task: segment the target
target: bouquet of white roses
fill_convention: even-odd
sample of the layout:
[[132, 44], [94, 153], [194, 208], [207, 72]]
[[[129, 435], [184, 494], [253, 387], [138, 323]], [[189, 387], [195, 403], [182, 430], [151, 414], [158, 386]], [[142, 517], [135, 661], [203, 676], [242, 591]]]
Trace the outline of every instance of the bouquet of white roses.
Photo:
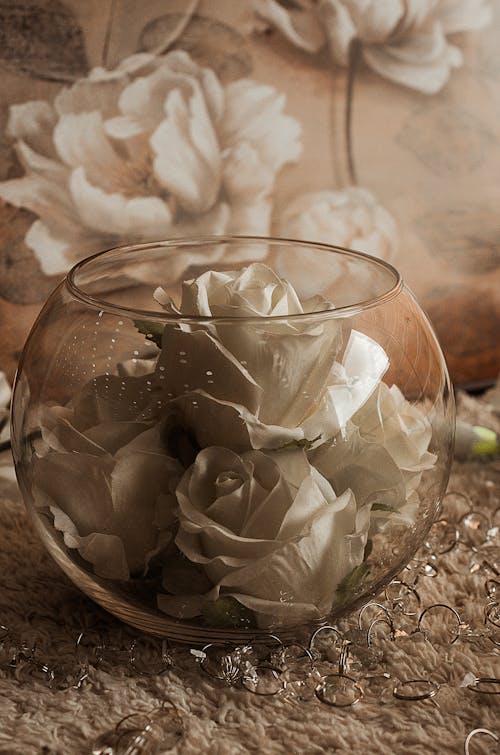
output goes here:
[[165, 324], [135, 323], [158, 348], [155, 357], [118, 364], [116, 374], [98, 375], [65, 406], [44, 406], [41, 416], [42, 441], [32, 474], [36, 504], [46, 510], [68, 549], [75, 549], [100, 578], [154, 582], [158, 608], [179, 620], [201, 616], [207, 623], [265, 627], [296, 624], [325, 617], [339, 601], [353, 576], [362, 580], [373, 535], [391, 521], [411, 526], [418, 501], [415, 491], [422, 471], [433, 466], [436, 458], [428, 451], [432, 429], [424, 414], [404, 398], [398, 387], [381, 382], [389, 367], [389, 357], [376, 341], [355, 329], [346, 334], [332, 305], [318, 296], [302, 302], [293, 287], [265, 265], [257, 262], [239, 271], [207, 272], [182, 284], [182, 299], [177, 303], [160, 287], [154, 295], [165, 311]]

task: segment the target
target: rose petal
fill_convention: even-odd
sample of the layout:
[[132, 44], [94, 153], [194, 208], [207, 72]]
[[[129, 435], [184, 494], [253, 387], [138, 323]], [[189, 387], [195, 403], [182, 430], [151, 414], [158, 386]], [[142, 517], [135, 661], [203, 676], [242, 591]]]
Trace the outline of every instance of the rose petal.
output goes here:
[[51, 452], [42, 458], [34, 459], [33, 465], [34, 497], [36, 501], [39, 490], [50, 501], [50, 505], [54, 505], [70, 518], [81, 537], [98, 531], [113, 534], [113, 509], [110, 486], [110, 477], [115, 462], [108, 456], [97, 456], [84, 453], [65, 453]]
[[[183, 472], [181, 465], [174, 459], [168, 456], [162, 439], [159, 425], [155, 425], [138, 434], [128, 443], [120, 448], [115, 455], [116, 463], [111, 476], [111, 489], [115, 518], [113, 526], [115, 531], [122, 538], [131, 571], [136, 571], [147, 566], [150, 557], [171, 539], [171, 530], [174, 519], [174, 511], [177, 505], [173, 493]], [[159, 531], [161, 523], [168, 528], [169, 532]]]
[[152, 387], [152, 376], [131, 377], [108, 375], [100, 375], [85, 384], [81, 390], [73, 399], [69, 405], [73, 413], [73, 425], [80, 431], [109, 422], [127, 422], [141, 419], [141, 414], [155, 397]]
[[83, 453], [98, 456], [102, 456], [106, 455], [106, 450], [99, 444], [74, 428], [70, 422], [63, 417], [57, 423], [51, 430], [41, 425], [42, 440], [47, 444], [48, 448], [61, 453], [67, 452], [72, 453]]
[[331, 384], [327, 387], [318, 406], [302, 424], [305, 436], [313, 439], [320, 434], [323, 438], [335, 436], [372, 395], [389, 366], [389, 360], [385, 351], [376, 341], [357, 331], [352, 330], [344, 353], [342, 366], [335, 364], [330, 375]]
[[279, 539], [284, 541], [288, 539], [296, 538], [298, 533], [302, 535], [308, 530], [310, 523], [314, 518], [324, 507], [326, 503], [333, 509], [337, 508], [341, 505], [336, 499], [333, 489], [329, 486], [329, 497], [325, 499], [324, 493], [315, 480], [311, 475], [302, 481], [291, 505], [283, 518], [279, 532]]
[[273, 324], [268, 322], [247, 324], [232, 322], [227, 325], [222, 323], [217, 326], [218, 335], [222, 342], [248, 370], [264, 390], [259, 416], [260, 421], [269, 425], [278, 425], [291, 428], [297, 425], [304, 419], [312, 404], [324, 391], [330, 370], [340, 346], [338, 323], [332, 321], [306, 326], [283, 322]]
[[175, 397], [194, 390], [202, 390], [217, 398], [230, 402], [244, 405], [251, 413], [256, 413], [260, 404], [262, 391], [250, 374], [218, 340], [205, 330], [185, 331], [179, 328], [166, 326], [162, 340], [162, 347], [157, 366], [157, 376], [164, 380], [164, 387]]
[[68, 516], [56, 506], [52, 506], [51, 511], [54, 516], [54, 527], [63, 533], [64, 543], [68, 548], [77, 549], [82, 557], [93, 565], [94, 571], [100, 577], [116, 580], [127, 580], [129, 576], [129, 571], [122, 541], [115, 535], [100, 533], [92, 533], [84, 537], [79, 536], [74, 524]]
[[390, 388], [381, 382], [376, 393], [352, 419], [357, 426], [362, 437], [371, 442], [378, 443], [384, 446], [401, 469], [416, 472], [433, 467], [436, 457], [427, 450], [433, 433], [430, 422], [421, 410], [406, 400], [400, 390], [394, 385]]
[[357, 430], [353, 428], [346, 440], [338, 436], [333, 444], [320, 446], [311, 453], [311, 462], [331, 484], [338, 495], [351, 488], [359, 507], [377, 503], [388, 507], [392, 510], [396, 510], [406, 503], [406, 489], [403, 475], [391, 456], [383, 446], [373, 443], [368, 443], [361, 438]]
[[130, 422], [120, 421], [118, 422], [105, 422], [93, 427], [88, 428], [84, 433], [86, 438], [111, 455], [117, 453], [119, 449], [128, 444], [138, 436], [143, 434], [151, 426], [147, 423], [143, 423], [136, 421]]
[[368, 530], [366, 526], [356, 539], [351, 540], [347, 537], [356, 533], [356, 505], [354, 496], [347, 490], [342, 499], [342, 508], [338, 510], [326, 504], [311, 523], [309, 532], [297, 541], [290, 541], [271, 554], [239, 570], [230, 572], [220, 583], [221, 588], [238, 599], [242, 604], [255, 611], [263, 610], [261, 601], [266, 601], [271, 615], [288, 623], [303, 619], [305, 597], [308, 604], [314, 606], [314, 615], [319, 618], [331, 609], [337, 585], [353, 568], [361, 563]]
[[221, 445], [235, 451], [244, 451], [250, 448], [257, 449], [278, 449], [289, 443], [303, 440], [304, 432], [300, 427], [290, 428], [274, 425], [266, 425], [240, 405], [214, 398], [202, 391], [197, 390], [171, 401], [165, 411], [174, 413], [179, 419], [180, 423], [188, 428], [193, 432], [200, 447]]

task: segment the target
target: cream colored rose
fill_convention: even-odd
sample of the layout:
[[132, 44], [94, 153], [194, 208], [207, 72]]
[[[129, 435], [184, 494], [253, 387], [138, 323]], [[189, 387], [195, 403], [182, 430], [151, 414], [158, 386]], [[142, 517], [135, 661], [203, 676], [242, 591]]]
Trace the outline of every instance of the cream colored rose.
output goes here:
[[[204, 371], [205, 359], [201, 360], [200, 367], [193, 372], [199, 379], [201, 387], [189, 389], [182, 395], [183, 380], [192, 379], [188, 371], [177, 371], [174, 363], [159, 374], [168, 375], [170, 371], [174, 376], [169, 388], [181, 394], [167, 402], [163, 412], [169, 423], [187, 428], [200, 447], [219, 445], [241, 452], [250, 448], [276, 450], [288, 444], [318, 445], [343, 432], [349, 420], [372, 395], [389, 366], [389, 360], [383, 348], [367, 335], [352, 330], [344, 352], [342, 363], [334, 362], [327, 377], [327, 385], [323, 392], [315, 396], [303, 397], [307, 411], [300, 422], [291, 426], [265, 423], [256, 415], [261, 389], [254, 380], [227, 357], [225, 362], [221, 359], [220, 368]], [[189, 365], [188, 354], [205, 356], [209, 350], [197, 348], [196, 333], [188, 332], [185, 337], [184, 358]], [[188, 351], [189, 338], [192, 338], [192, 352]], [[222, 380], [214, 379], [220, 373]], [[173, 355], [178, 351], [172, 348]]]
[[[113, 579], [128, 579], [130, 575], [141, 575], [147, 571], [151, 558], [163, 550], [173, 539], [176, 503], [174, 491], [183, 469], [179, 462], [169, 456], [160, 433], [160, 426], [138, 420], [126, 411], [127, 402], [119, 400], [119, 388], [114, 392], [110, 382], [107, 393], [87, 387], [69, 407], [45, 407], [41, 414], [42, 440], [33, 464], [33, 494], [37, 507], [49, 509], [54, 518], [54, 527], [62, 532], [66, 546], [77, 550], [84, 559], [91, 563], [97, 575]], [[133, 384], [122, 392], [139, 397], [137, 379], [127, 378]], [[125, 380], [117, 379], [120, 387]]]
[[[301, 302], [290, 284], [264, 264], [254, 263], [240, 271], [218, 272], [211, 271], [183, 284], [181, 302], [176, 306], [161, 288], [156, 291], [155, 297], [167, 310], [179, 314], [234, 319], [201, 325], [166, 326], [156, 372], [174, 398], [196, 391], [202, 391], [215, 399], [243, 406], [261, 423], [289, 428], [298, 425], [324, 390], [340, 344], [340, 328], [334, 319], [315, 317], [296, 320], [293, 316], [332, 307], [320, 297]], [[250, 321], [238, 319], [252, 317]]]
[[396, 385], [390, 387], [381, 382], [377, 389], [366, 403], [352, 416], [352, 421], [357, 427], [362, 438], [372, 443], [378, 443], [384, 447], [401, 470], [411, 473], [420, 472], [433, 466], [436, 460], [436, 456], [428, 451], [432, 436], [432, 426], [425, 414], [420, 408], [407, 400]]
[[354, 497], [350, 489], [338, 498], [327, 480], [309, 463], [304, 450], [296, 449], [270, 453], [248, 451], [239, 455], [225, 448], [209, 447], [199, 453], [193, 465], [186, 471], [177, 488], [179, 527], [176, 544], [189, 561], [202, 567], [214, 587], [206, 596], [159, 596], [158, 600], [161, 610], [181, 616], [197, 615], [205, 600], [213, 600], [222, 595], [230, 595], [255, 613], [260, 626], [293, 624], [298, 621], [324, 617], [331, 608], [339, 582], [362, 562], [369, 524], [369, 506], [358, 511]]
[[[290, 283], [280, 277], [269, 267], [262, 263], [254, 263], [240, 270], [230, 271], [207, 271], [197, 278], [183, 282], [180, 305], [176, 306], [160, 286], [153, 295], [166, 310], [177, 314], [210, 317], [271, 317], [301, 314], [305, 311], [314, 311], [307, 302], [303, 305]], [[318, 302], [313, 302], [317, 309]]]
[[414, 521], [417, 511], [414, 501], [410, 496], [412, 491], [407, 490], [405, 475], [400, 469], [386, 448], [382, 445], [364, 440], [355, 426], [349, 421], [344, 433], [336, 436], [333, 441], [320, 446], [309, 453], [309, 460], [330, 483], [339, 495], [349, 488], [355, 496], [358, 507], [370, 506], [370, 536], [374, 535], [387, 522], [411, 525]]

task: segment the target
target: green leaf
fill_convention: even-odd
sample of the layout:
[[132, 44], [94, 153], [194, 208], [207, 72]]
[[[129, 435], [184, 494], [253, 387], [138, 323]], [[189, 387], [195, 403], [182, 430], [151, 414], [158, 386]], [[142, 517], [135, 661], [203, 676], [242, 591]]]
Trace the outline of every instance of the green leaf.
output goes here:
[[195, 461], [196, 457], [201, 449], [193, 432], [188, 428], [180, 424], [175, 423], [171, 418], [167, 418], [162, 434], [169, 455], [179, 460], [186, 469]]
[[162, 339], [164, 328], [162, 324], [148, 321], [137, 320], [133, 323], [140, 333], [144, 334], [147, 339], [153, 342], [161, 349], [162, 345]]
[[202, 610], [202, 616], [204, 620], [209, 626], [219, 628], [239, 628], [243, 629], [256, 627], [256, 623], [254, 615], [252, 611], [241, 604], [234, 598], [230, 596], [223, 596], [214, 601], [206, 602]]
[[370, 555], [373, 549], [373, 541], [372, 539], [368, 539], [365, 545], [363, 557], [363, 561], [366, 561]]
[[292, 440], [275, 450], [280, 450], [290, 448], [304, 448], [308, 450], [313, 447], [314, 444], [321, 438], [321, 434], [320, 434], [311, 440], [305, 438], [298, 440]]
[[370, 567], [365, 561], [352, 570], [339, 584], [336, 591], [337, 600], [342, 604], [347, 602], [359, 588], [369, 573]]
[[375, 502], [372, 506], [372, 511], [381, 511], [394, 512], [395, 510], [394, 508], [387, 504], [386, 504], [379, 502]]

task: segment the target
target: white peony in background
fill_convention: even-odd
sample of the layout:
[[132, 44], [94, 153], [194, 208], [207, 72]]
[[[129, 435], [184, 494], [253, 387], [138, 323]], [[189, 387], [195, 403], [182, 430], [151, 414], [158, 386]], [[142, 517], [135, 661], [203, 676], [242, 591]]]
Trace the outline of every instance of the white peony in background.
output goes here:
[[274, 183], [284, 165], [297, 160], [301, 151], [300, 124], [285, 113], [285, 97], [272, 87], [249, 79], [242, 79], [223, 85], [213, 70], [197, 65], [185, 51], [175, 51], [161, 57], [140, 53], [124, 60], [112, 71], [96, 67], [87, 77], [60, 91], [53, 102], [35, 101], [11, 106], [6, 134], [13, 139], [25, 176], [0, 183], [0, 198], [16, 206], [30, 210], [38, 216], [25, 236], [45, 275], [64, 273], [75, 261], [104, 248], [127, 243], [185, 236], [231, 233], [269, 234]]
[[[349, 249], [361, 251], [389, 262], [395, 262], [399, 244], [399, 235], [396, 222], [390, 213], [379, 203], [371, 192], [364, 188], [353, 186], [338, 191], [326, 190], [299, 195], [293, 199], [280, 216], [279, 223], [280, 237], [333, 244]], [[289, 255], [282, 254], [279, 263], [279, 272], [303, 292], [320, 293], [325, 285], [324, 269], [318, 258], [311, 258], [306, 282], [300, 270], [296, 269]], [[338, 285], [343, 277], [352, 287], [352, 272], [347, 259], [343, 266], [338, 263]]]
[[334, 65], [348, 66], [351, 45], [354, 41], [360, 44], [364, 61], [370, 68], [387, 79], [425, 94], [435, 94], [445, 85], [454, 69], [463, 66], [463, 57], [459, 48], [449, 40], [449, 36], [461, 32], [480, 29], [488, 24], [492, 17], [492, 3], [488, 0], [368, 0], [319, 0], [315, 2], [300, 0], [289, 8], [275, 0], [253, 0], [257, 15], [278, 29], [294, 45], [311, 54], [327, 49]]

